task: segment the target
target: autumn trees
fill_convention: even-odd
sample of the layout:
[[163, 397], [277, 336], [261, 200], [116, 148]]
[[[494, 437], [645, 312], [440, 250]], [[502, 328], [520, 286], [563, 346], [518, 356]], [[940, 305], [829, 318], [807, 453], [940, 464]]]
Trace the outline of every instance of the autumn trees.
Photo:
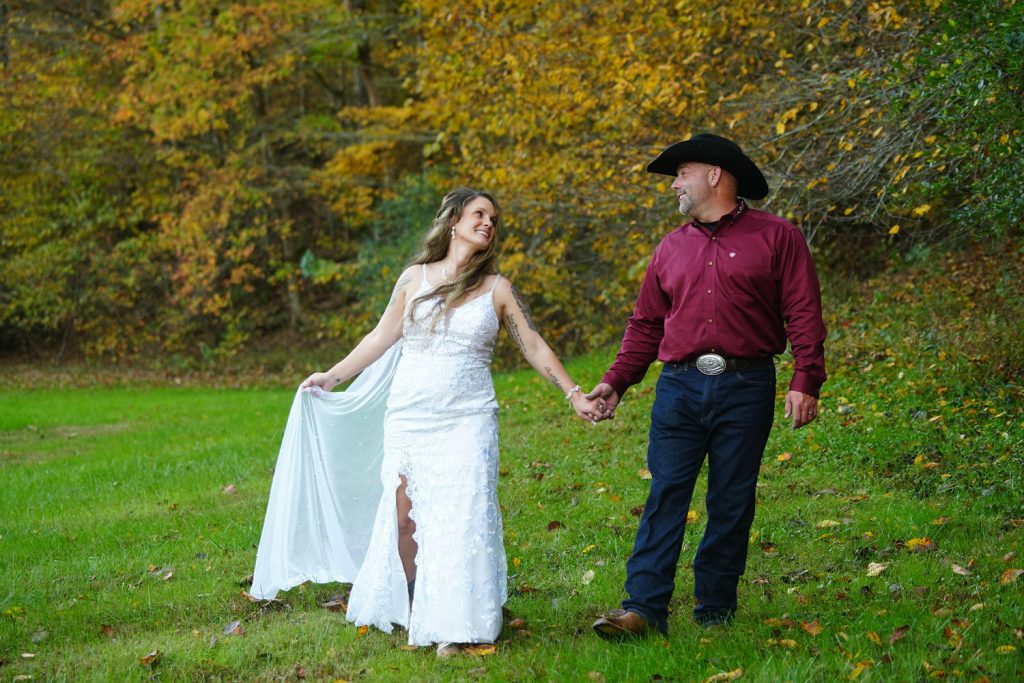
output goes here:
[[926, 3], [793, 0], [757, 4], [711, 2], [488, 2], [285, 0], [116, 0], [5, 2], [0, 5], [0, 336], [6, 350], [42, 346], [121, 356], [144, 352], [220, 357], [259, 337], [286, 329], [350, 341], [368, 329], [444, 190], [463, 183], [494, 191], [506, 210], [502, 267], [528, 295], [547, 335], [568, 350], [615, 340], [652, 245], [677, 222], [662, 181], [643, 172], [646, 162], [665, 145], [703, 129], [735, 137], [766, 171], [773, 191], [765, 205], [802, 226], [826, 262], [856, 264], [865, 247], [938, 239], [976, 225], [994, 234], [1017, 233], [1023, 201], [1020, 192], [1022, 5], [1010, 0], [930, 0]]

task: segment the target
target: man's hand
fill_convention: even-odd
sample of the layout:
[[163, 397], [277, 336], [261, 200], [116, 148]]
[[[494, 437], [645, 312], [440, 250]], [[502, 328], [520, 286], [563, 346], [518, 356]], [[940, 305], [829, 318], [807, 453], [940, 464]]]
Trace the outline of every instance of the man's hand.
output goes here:
[[619, 397], [616, 391], [608, 383], [600, 383], [594, 387], [592, 391], [586, 394], [585, 398], [596, 401], [600, 414], [596, 421], [599, 421], [614, 418], [614, 411], [619, 402]]
[[789, 390], [786, 395], [784, 413], [784, 417], [788, 418], [792, 417], [792, 429], [797, 429], [813, 421], [817, 417], [818, 411], [818, 399], [812, 396], [793, 390]]

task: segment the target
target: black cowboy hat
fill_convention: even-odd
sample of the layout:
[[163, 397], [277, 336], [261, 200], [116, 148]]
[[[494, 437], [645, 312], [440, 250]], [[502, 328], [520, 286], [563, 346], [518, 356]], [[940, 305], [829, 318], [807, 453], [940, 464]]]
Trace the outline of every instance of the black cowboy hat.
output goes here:
[[693, 136], [688, 140], [674, 144], [666, 149], [646, 167], [648, 172], [675, 176], [681, 163], [689, 161], [699, 162], [721, 167], [737, 178], [737, 195], [750, 199], [763, 199], [770, 191], [762, 173], [750, 158], [745, 155], [737, 144], [725, 138], [713, 134], [701, 133]]

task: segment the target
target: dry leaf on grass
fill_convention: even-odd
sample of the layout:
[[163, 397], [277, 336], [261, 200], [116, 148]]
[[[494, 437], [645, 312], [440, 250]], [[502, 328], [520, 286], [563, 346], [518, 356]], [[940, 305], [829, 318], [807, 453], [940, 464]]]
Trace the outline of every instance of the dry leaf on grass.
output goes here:
[[1012, 568], [1004, 571], [1001, 575], [999, 581], [1000, 585], [1006, 585], [1014, 582], [1024, 573], [1024, 569]]
[[152, 667], [158, 663], [162, 653], [158, 650], [153, 650], [139, 659], [140, 665]]
[[867, 576], [878, 576], [884, 572], [890, 564], [886, 563], [879, 563], [873, 562], [869, 563], [867, 571]]
[[742, 668], [738, 668], [731, 671], [714, 674], [705, 679], [703, 683], [718, 683], [735, 680], [741, 677], [744, 673]]
[[920, 553], [933, 551], [938, 549], [938, 546], [936, 542], [926, 537], [919, 538], [913, 538], [907, 541], [905, 545], [906, 548], [911, 551]]
[[245, 632], [242, 626], [240, 621], [236, 620], [231, 622], [224, 627], [223, 632], [226, 635], [237, 635], [239, 636], [244, 635]]
[[342, 612], [347, 611], [347, 606], [342, 596], [337, 594], [327, 601], [319, 604], [321, 607], [329, 611], [338, 612]]
[[818, 620], [816, 619], [810, 622], [801, 622], [801, 628], [808, 633], [813, 636], [817, 636], [822, 632], [822, 628]]
[[888, 642], [890, 646], [902, 639], [906, 636], [910, 629], [910, 625], [902, 625], [893, 631], [888, 638]]

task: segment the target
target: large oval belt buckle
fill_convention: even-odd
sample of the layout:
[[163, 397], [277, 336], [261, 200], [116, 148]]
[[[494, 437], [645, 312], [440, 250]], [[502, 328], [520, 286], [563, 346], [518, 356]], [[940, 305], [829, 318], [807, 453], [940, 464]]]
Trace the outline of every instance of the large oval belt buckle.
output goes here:
[[713, 353], [708, 353], [700, 356], [696, 359], [695, 364], [698, 370], [706, 375], [713, 376], [718, 375], [724, 372], [726, 368], [726, 362], [723, 356]]

